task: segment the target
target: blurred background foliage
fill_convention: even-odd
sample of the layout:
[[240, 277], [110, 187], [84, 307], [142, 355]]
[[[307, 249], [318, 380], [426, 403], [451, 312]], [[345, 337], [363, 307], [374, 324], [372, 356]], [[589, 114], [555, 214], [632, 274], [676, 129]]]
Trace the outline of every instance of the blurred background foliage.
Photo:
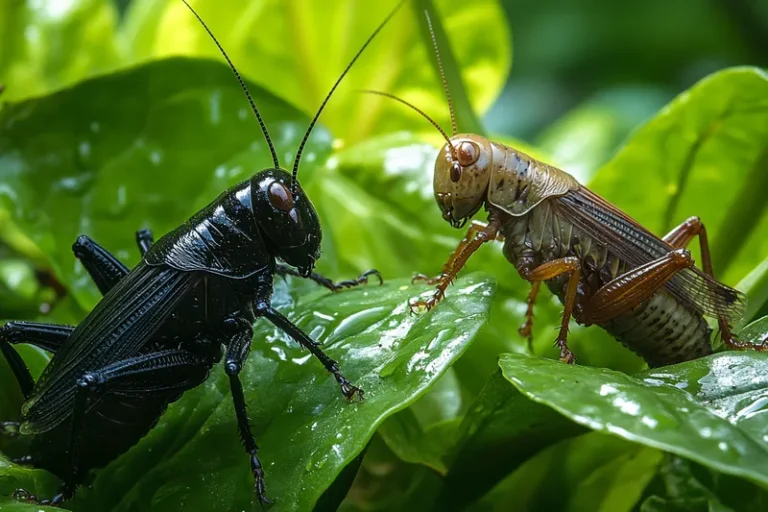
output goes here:
[[[660, 234], [689, 215], [700, 214], [707, 224], [720, 276], [751, 294], [747, 321], [768, 314], [768, 222], [761, 191], [768, 189], [768, 79], [757, 70], [743, 67], [710, 75], [731, 66], [768, 67], [768, 3], [748, 0], [651, 0], [638, 4], [602, 0], [533, 2], [517, 0], [412, 0], [371, 45], [330, 102], [303, 162], [300, 179], [320, 213], [325, 235], [320, 270], [340, 278], [375, 266], [389, 279], [437, 271], [461, 235], [441, 219], [431, 193], [431, 169], [439, 137], [421, 117], [383, 98], [358, 93], [361, 88], [389, 91], [419, 106], [447, 128], [448, 112], [419, 9], [435, 4], [448, 74], [460, 75], [468, 104], [479, 116], [460, 115], [459, 128], [473, 127], [564, 168]], [[226, 67], [176, 56], [221, 60], [213, 43], [179, 0], [7, 0], [0, 4], [0, 101], [8, 103], [0, 130], [0, 319], [38, 318], [74, 323], [99, 297], [70, 254], [75, 235], [87, 232], [131, 265], [137, 260], [131, 233], [145, 224], [163, 234], [231, 184], [268, 163], [266, 148]], [[343, 510], [418, 509], [426, 503], [459, 503], [450, 489], [465, 490], [473, 510], [504, 510], [512, 496], [531, 510], [685, 510], [718, 506], [740, 510], [766, 503], [759, 487], [659, 450], [654, 441], [640, 445], [585, 431], [574, 412], [570, 421], [524, 398], [495, 372], [499, 353], [527, 351], [516, 331], [521, 321], [527, 287], [495, 246], [482, 249], [468, 267], [494, 276], [499, 286], [488, 323], [468, 351], [422, 400], [385, 421], [372, 441]], [[273, 134], [284, 166], [292, 161], [300, 133], [341, 70], [394, 2], [351, 0], [200, 0], [192, 2], [249, 82]], [[629, 372], [643, 370], [644, 363], [598, 329], [574, 327], [570, 339], [580, 363]], [[551, 345], [561, 308], [548, 294], [538, 300], [534, 353], [554, 357]], [[492, 466], [493, 478], [460, 471], [464, 464]], [[528, 414], [531, 421], [512, 433], [507, 426]], [[738, 500], [723, 482], [741, 486]], [[510, 442], [528, 447], [505, 452]], [[12, 411], [18, 395], [2, 407]], [[519, 389], [536, 402], [534, 390]], [[462, 102], [455, 79], [451, 91]], [[483, 428], [470, 435], [473, 420]]]

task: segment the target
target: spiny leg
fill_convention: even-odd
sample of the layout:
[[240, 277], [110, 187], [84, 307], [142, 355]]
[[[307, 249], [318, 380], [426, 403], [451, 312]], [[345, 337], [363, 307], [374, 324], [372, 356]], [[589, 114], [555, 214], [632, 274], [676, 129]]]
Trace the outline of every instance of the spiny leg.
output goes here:
[[545, 263], [532, 270], [524, 271], [524, 278], [534, 283], [549, 280], [564, 274], [570, 274], [566, 287], [566, 291], [563, 298], [564, 310], [561, 325], [556, 343], [560, 350], [560, 360], [571, 365], [576, 358], [567, 346], [567, 338], [570, 319], [573, 313], [578, 289], [578, 285], [581, 278], [581, 265], [579, 259], [575, 257], [566, 257]]
[[[104, 295], [123, 277], [129, 273], [128, 267], [112, 254], [88, 236], [80, 235], [72, 246], [73, 253], [80, 261], [100, 291]], [[136, 241], [142, 258], [153, 242], [153, 236], [150, 230], [145, 229], [136, 232]]]
[[[485, 226], [480, 223], [473, 223], [469, 230], [467, 235], [468, 241], [462, 240], [457, 249], [446, 264], [443, 272], [433, 283], [438, 285], [436, 290], [431, 297], [426, 300], [420, 300], [412, 302], [410, 306], [412, 312], [416, 311], [422, 308], [429, 310], [436, 305], [443, 297], [448, 286], [455, 278], [458, 273], [464, 266], [471, 255], [485, 243], [496, 239], [499, 229], [499, 223], [493, 216]], [[469, 238], [470, 233], [474, 234]]]
[[532, 332], [534, 313], [534, 305], [542, 281], [534, 281], [529, 292], [527, 299], [527, 307], [524, 324], [518, 330], [519, 334], [527, 339], [529, 352], [533, 353], [533, 330]]
[[487, 228], [487, 224], [480, 221], [472, 221], [465, 235], [456, 247], [448, 260], [443, 266], [440, 274], [433, 277], [420, 273], [413, 276], [412, 283], [423, 282], [429, 285], [434, 285], [438, 283], [440, 279], [447, 275], [453, 266], [455, 261], [468, 245], [474, 238], [478, 232]]
[[77, 379], [68, 440], [68, 448], [70, 473], [63, 478], [64, 482], [59, 493], [50, 500], [41, 500], [22, 489], [17, 490], [15, 495], [18, 499], [45, 505], [57, 506], [73, 496], [80, 479], [77, 456], [87, 412], [91, 403], [108, 393], [114, 392], [126, 395], [152, 396], [158, 394], [173, 396], [182, 391], [193, 388], [202, 382], [207, 375], [209, 367], [193, 354], [184, 350], [174, 349], [145, 354], [118, 361], [97, 370], [85, 372]]
[[332, 374], [339, 384], [342, 392], [347, 399], [352, 400], [356, 395], [362, 400], [364, 392], [359, 388], [355, 386], [347, 379], [343, 375], [340, 370], [338, 363], [323, 352], [320, 348], [318, 343], [313, 340], [287, 318], [269, 305], [265, 303], [256, 304], [256, 314], [265, 317], [277, 327], [285, 332], [293, 339], [301, 345], [306, 348], [318, 359], [328, 372]]
[[26, 400], [29, 397], [34, 386], [34, 382], [29, 370], [21, 357], [12, 345], [20, 343], [30, 344], [54, 353], [65, 343], [74, 329], [72, 326], [17, 321], [7, 323], [0, 328], [0, 349], [6, 358]]
[[[345, 288], [352, 288], [363, 284], [367, 284], [369, 276], [374, 276], [379, 280], [379, 284], [383, 284], [383, 280], [379, 272], [373, 268], [364, 272], [357, 278], [353, 280], [347, 280], [336, 282], [318, 273], [312, 272], [307, 278], [328, 289], [335, 292]], [[289, 275], [302, 278], [304, 277], [298, 271], [291, 267], [280, 264], [275, 268], [275, 273], [282, 276]]]
[[258, 500], [263, 504], [269, 504], [266, 493], [263, 468], [258, 455], [258, 446], [251, 431], [243, 389], [239, 376], [249, 352], [253, 334], [251, 324], [240, 319], [228, 319], [229, 329], [235, 331], [228, 342], [225, 358], [225, 371], [229, 378], [231, 393], [235, 410], [239, 435], [244, 447], [250, 458], [251, 471], [255, 481], [254, 485]]
[[[708, 275], [714, 279], [715, 277], [711, 259], [707, 233], [705, 226], [697, 216], [692, 216], [665, 235], [663, 240], [676, 248], [686, 248], [693, 239], [698, 235], [702, 262], [702, 270]], [[768, 338], [759, 344], [747, 343], [738, 341], [732, 333], [726, 319], [723, 315], [718, 315], [718, 324], [723, 342], [728, 347], [735, 350], [752, 350], [763, 351], [768, 350]]]

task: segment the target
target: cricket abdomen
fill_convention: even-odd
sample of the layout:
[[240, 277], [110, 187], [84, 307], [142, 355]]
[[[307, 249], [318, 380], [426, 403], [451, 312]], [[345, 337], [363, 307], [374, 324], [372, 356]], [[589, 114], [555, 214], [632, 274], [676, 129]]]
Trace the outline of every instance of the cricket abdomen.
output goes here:
[[711, 330], [702, 315], [691, 311], [669, 294], [662, 290], [628, 312], [606, 323], [601, 326], [625, 346], [642, 357], [652, 367], [663, 366], [702, 357], [711, 353], [710, 337]]
[[[558, 214], [557, 209], [546, 200], [525, 215], [518, 217], [503, 215], [504, 254], [523, 276], [543, 263], [566, 257], [578, 257], [582, 272], [574, 317], [581, 324], [579, 317], [580, 306], [600, 288], [633, 267]], [[710, 337], [711, 330], [701, 313], [679, 302], [663, 288], [648, 299], [627, 312], [605, 323], [599, 325], [625, 346], [640, 356], [652, 367], [668, 365], [697, 358], [711, 353]], [[562, 302], [569, 276], [561, 275], [544, 283]]]

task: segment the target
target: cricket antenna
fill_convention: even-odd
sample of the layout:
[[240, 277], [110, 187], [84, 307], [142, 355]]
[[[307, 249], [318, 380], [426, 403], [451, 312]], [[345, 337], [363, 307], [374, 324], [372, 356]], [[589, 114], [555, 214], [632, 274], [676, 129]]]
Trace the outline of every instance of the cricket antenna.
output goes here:
[[457, 126], [455, 116], [454, 108], [449, 89], [443, 67], [440, 55], [438, 44], [429, 13], [425, 10], [424, 12], [426, 17], [428, 27], [433, 45], [434, 50], [443, 87], [447, 99], [450, 115], [452, 131], [452, 135], [456, 135], [457, 131]]
[[265, 124], [245, 83], [234, 65], [217, 39], [199, 15], [189, 4], [186, 0], [181, 0], [189, 9], [197, 19], [209, 35], [218, 48], [230, 67], [245, 94], [248, 101], [256, 117], [267, 142], [275, 168], [280, 168], [278, 157], [275, 149]]
[[295, 187], [297, 180], [298, 169], [302, 153], [313, 128], [327, 103], [339, 84], [365, 49], [405, 2], [407, 0], [401, 0], [397, 5], [369, 37], [344, 70], [327, 95], [309, 125], [299, 146], [292, 171], [291, 190], [292, 194], [295, 194]]
[[440, 133], [446, 141], [455, 160], [459, 159], [458, 158], [456, 150], [447, 134], [439, 125], [439, 124], [423, 111], [417, 107], [403, 99], [389, 93], [373, 90], [362, 90], [362, 93], [378, 95], [392, 99], [410, 108], [419, 114], [432, 124]]

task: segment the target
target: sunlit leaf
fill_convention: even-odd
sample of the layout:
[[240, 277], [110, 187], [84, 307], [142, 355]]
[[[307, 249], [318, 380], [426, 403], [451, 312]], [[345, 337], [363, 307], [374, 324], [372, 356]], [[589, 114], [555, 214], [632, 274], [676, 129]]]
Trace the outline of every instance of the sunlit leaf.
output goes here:
[[[225, 10], [214, 0], [198, 0], [192, 4], [219, 39], [243, 74], [263, 87], [299, 106], [306, 113], [315, 112], [343, 68], [386, 15], [397, 4], [395, 0], [383, 2], [338, 1], [331, 9], [327, 0], [288, 2], [281, 0], [239, 0], [228, 3]], [[337, 137], [359, 140], [371, 134], [424, 126], [421, 118], [391, 100], [359, 93], [359, 89], [376, 89], [396, 94], [414, 102], [447, 126], [448, 111], [439, 78], [429, 65], [432, 49], [422, 39], [415, 16], [423, 16], [408, 2], [366, 51], [329, 104], [323, 120]], [[437, 5], [476, 111], [483, 112], [495, 98], [505, 79], [510, 60], [510, 37], [498, 0], [481, 0], [469, 3], [457, 0], [438, 0]], [[195, 55], [218, 56], [218, 51], [198, 22], [179, 0], [137, 0], [132, 3], [126, 24], [126, 39], [130, 42], [133, 59], [137, 61], [171, 55]]]

